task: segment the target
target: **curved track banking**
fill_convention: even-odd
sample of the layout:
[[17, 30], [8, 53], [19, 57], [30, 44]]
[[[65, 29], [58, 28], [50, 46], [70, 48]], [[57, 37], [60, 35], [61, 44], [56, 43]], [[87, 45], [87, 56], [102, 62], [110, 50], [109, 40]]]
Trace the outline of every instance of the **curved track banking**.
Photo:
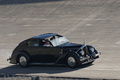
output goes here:
[[[1, 59], [0, 66], [0, 73], [9, 74], [16, 74], [35, 75], [50, 76], [71, 77], [91, 78], [110, 79], [120, 79], [120, 75], [119, 77], [120, 71], [120, 63], [119, 65], [120, 59], [120, 35], [119, 37], [120, 31], [120, 1], [118, 0], [101, 0], [103, 1], [97, 0], [34, 0], [36, 1], [30, 0], [6, 0], [6, 3], [4, 0], [0, 0], [0, 61]], [[18, 43], [30, 37], [45, 33], [51, 33], [49, 32], [56, 33], [66, 36], [71, 42], [82, 43], [85, 41], [87, 45], [88, 44], [95, 46], [102, 54], [98, 60], [93, 63], [93, 65], [80, 67], [81, 68], [71, 69], [64, 66], [31, 66], [27, 68], [21, 68], [18, 66], [13, 65], [9, 64], [6, 60], [11, 54], [13, 49], [17, 46]]]

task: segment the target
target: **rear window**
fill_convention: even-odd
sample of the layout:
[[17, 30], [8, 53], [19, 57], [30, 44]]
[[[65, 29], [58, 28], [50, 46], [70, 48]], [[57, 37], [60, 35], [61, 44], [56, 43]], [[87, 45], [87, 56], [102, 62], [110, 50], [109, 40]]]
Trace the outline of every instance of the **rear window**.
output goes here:
[[39, 45], [39, 40], [29, 40], [28, 42], [28, 46], [31, 47], [38, 47]]

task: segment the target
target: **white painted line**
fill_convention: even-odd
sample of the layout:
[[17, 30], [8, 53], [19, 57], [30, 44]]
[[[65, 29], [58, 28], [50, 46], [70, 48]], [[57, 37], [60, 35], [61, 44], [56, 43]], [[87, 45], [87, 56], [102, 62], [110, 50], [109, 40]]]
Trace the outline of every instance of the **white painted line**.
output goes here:
[[5, 21], [10, 20], [11, 21], [12, 20], [13, 21], [17, 19], [15, 18], [0, 18], [1, 21]]
[[88, 43], [92, 44], [90, 43], [96, 43], [94, 42], [98, 41], [98, 39], [94, 39], [96, 40], [92, 40], [92, 41]]
[[32, 21], [39, 20], [54, 20], [54, 19], [42, 18], [24, 18], [21, 20], [34, 20]]
[[94, 44], [94, 45], [102, 48], [110, 46], [108, 47], [112, 48], [119, 48], [120, 46], [118, 45], [110, 45], [98, 44]]
[[120, 47], [120, 46], [116, 45], [111, 46], [114, 47]]
[[93, 70], [97, 71], [95, 70], [100, 71], [120, 71], [120, 69], [110, 69], [106, 68], [108, 69], [104, 68], [96, 68], [98, 69], [92, 68], [87, 68], [83, 70]]
[[10, 33], [12, 34], [7, 34], [7, 36], [13, 36], [17, 34], [15, 33]]
[[0, 43], [1, 47], [2, 46], [6, 45], [4, 46], [9, 45], [19, 45], [17, 44], [10, 44], [4, 43]]
[[79, 18], [65, 19], [61, 19], [57, 18], [59, 19], [49, 18], [18, 18], [20, 19], [12, 18], [0, 18], [1, 21], [12, 20], [12, 21], [17, 20], [21, 20], [25, 21], [30, 20], [34, 21], [45, 20], [45, 21], [50, 20], [63, 20], [67, 21], [65, 20], [70, 21], [74, 21], [79, 20], [77, 21], [82, 20], [86, 21], [93, 20], [98, 20], [102, 21], [107, 20], [117, 20], [115, 19], [114, 19], [100, 18], [96, 19], [92, 18]]
[[86, 24], [86, 26], [92, 26], [92, 24]]
[[100, 18], [96, 19], [88, 18], [78, 18], [66, 19], [59, 19], [47, 18], [24, 18], [21, 20], [114, 20], [112, 19]]
[[65, 28], [22, 28], [25, 29], [32, 29], [30, 30], [39, 29], [67, 29]]
[[30, 25], [24, 25], [22, 26], [28, 27], [32, 26]]
[[82, 33], [82, 35], [85, 35], [87, 33]]
[[119, 41], [117, 42], [116, 43], [116, 44], [120, 44], [120, 41]]

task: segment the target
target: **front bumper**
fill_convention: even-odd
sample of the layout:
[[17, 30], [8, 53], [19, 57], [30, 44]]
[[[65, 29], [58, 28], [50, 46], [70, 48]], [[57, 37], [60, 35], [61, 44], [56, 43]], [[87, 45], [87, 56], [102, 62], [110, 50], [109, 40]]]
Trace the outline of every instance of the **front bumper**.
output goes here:
[[99, 58], [99, 54], [95, 54], [94, 57], [91, 57], [87, 55], [86, 57], [80, 57], [80, 60], [81, 64], [85, 64], [94, 62], [95, 60], [95, 59]]
[[91, 63], [95, 61], [94, 59], [88, 59], [90, 60], [86, 60], [82, 62], [82, 65], [85, 64]]
[[88, 57], [84, 57], [80, 59], [81, 64], [85, 64], [90, 63], [95, 61], [95, 59]]

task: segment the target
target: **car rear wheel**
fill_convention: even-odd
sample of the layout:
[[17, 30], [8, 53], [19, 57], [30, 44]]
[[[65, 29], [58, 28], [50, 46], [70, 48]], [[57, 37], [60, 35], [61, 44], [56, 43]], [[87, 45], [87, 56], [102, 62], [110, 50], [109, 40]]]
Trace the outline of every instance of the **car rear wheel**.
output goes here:
[[27, 57], [24, 55], [20, 55], [19, 58], [19, 65], [22, 67], [27, 67], [29, 63]]
[[71, 55], [70, 54], [67, 58], [67, 64], [70, 68], [74, 68], [78, 65], [76, 65], [77, 63], [75, 57]]

